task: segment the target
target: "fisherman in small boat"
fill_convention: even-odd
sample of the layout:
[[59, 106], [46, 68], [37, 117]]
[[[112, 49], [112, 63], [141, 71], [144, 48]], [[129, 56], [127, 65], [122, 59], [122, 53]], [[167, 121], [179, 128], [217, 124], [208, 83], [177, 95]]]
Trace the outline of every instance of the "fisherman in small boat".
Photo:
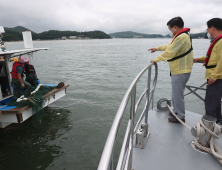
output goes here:
[[206, 68], [205, 79], [207, 79], [207, 83], [208, 83], [206, 90], [205, 99], [205, 107], [206, 115], [210, 115], [216, 118], [217, 119], [217, 123], [221, 122], [221, 109], [222, 87], [222, 19], [220, 18], [213, 18], [207, 22], [207, 35], [210, 40], [211, 40], [211, 44], [208, 50], [207, 55], [199, 58], [194, 58], [194, 63], [198, 62], [199, 61], [204, 61], [204, 65]]
[[30, 84], [23, 80], [23, 74], [25, 70], [24, 66], [24, 62], [25, 63], [29, 62], [29, 59], [23, 56], [20, 56], [18, 60], [18, 62], [14, 62], [13, 64], [12, 71], [12, 82], [14, 85], [14, 93], [13, 91], [14, 99], [17, 100], [20, 96], [20, 90], [23, 89], [24, 89], [24, 94], [25, 98], [27, 98], [31, 95], [31, 91], [32, 89]]
[[[181, 17], [176, 17], [171, 19], [171, 20], [167, 22], [167, 25], [170, 31], [170, 34], [173, 38], [172, 42], [166, 45], [164, 45], [154, 48], [149, 49], [148, 51], [152, 53], [156, 51], [165, 51], [156, 58], [152, 60], [151, 59], [151, 63], [154, 63], [167, 60], [169, 63], [171, 79], [172, 87], [172, 96], [173, 110], [181, 120], [185, 122], [185, 113], [184, 94], [185, 86], [190, 77], [193, 63], [193, 51], [191, 39], [190, 35], [187, 33], [191, 30], [188, 28], [184, 28], [184, 23]], [[175, 118], [171, 112], [169, 112], [169, 115], [173, 117], [168, 118], [168, 121], [174, 123], [179, 123], [179, 121]]]
[[38, 80], [36, 72], [34, 66], [28, 62], [24, 64], [25, 69], [25, 73], [26, 77], [25, 81], [29, 83], [33, 86], [38, 86]]

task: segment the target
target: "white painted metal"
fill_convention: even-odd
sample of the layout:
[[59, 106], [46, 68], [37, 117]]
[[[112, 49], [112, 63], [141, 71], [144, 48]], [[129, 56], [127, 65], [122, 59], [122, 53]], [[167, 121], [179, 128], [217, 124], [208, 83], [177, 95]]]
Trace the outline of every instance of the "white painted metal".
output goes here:
[[8, 79], [8, 83], [10, 87], [10, 91], [12, 95], [13, 94], [13, 90], [11, 85], [12, 79], [10, 72], [11, 72], [10, 63], [9, 65], [10, 61], [9, 60], [11, 55], [7, 55], [9, 56], [5, 56], [5, 58], [6, 70]]
[[3, 26], [0, 26], [0, 33], [5, 33], [4, 28]]
[[0, 128], [4, 128], [12, 123], [7, 123], [3, 122], [1, 123], [0, 124]]
[[12, 54], [26, 52], [33, 52], [41, 50], [47, 50], [50, 48], [34, 48], [30, 49], [27, 49], [13, 50], [2, 52], [0, 52], [0, 55]]
[[26, 32], [22, 32], [24, 44], [25, 49], [28, 49], [33, 48], [33, 43], [32, 38], [31, 31], [24, 31]]
[[5, 122], [12, 123], [18, 123], [17, 119], [16, 114], [2, 114], [4, 115], [0, 116], [0, 121], [1, 123]]

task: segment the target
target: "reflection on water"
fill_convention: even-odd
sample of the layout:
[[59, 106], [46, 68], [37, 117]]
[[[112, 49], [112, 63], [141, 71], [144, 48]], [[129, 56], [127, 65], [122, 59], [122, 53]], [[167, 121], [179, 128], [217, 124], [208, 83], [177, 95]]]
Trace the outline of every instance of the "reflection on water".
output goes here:
[[61, 137], [64, 133], [68, 132], [71, 128], [71, 123], [69, 120], [70, 111], [66, 109], [52, 108], [45, 108], [45, 114], [43, 119], [41, 123], [35, 121], [32, 117], [27, 120], [21, 124], [14, 124], [4, 129], [0, 129], [0, 134], [1, 138], [0, 143], [0, 169], [21, 169], [26, 170], [37, 169], [44, 170], [52, 163], [55, 158], [63, 155], [64, 153], [61, 149], [60, 143], [56, 139]]

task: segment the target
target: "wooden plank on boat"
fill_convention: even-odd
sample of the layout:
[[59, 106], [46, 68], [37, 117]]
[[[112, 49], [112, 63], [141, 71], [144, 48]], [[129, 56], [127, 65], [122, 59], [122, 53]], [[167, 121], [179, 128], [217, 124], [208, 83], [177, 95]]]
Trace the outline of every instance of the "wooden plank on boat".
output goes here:
[[23, 117], [21, 112], [20, 114], [16, 114], [17, 119], [18, 123], [24, 122], [23, 121]]
[[[3, 114], [20, 114], [26, 110], [27, 110], [31, 107], [27, 106], [23, 106], [25, 107], [20, 107], [8, 110], [2, 111], [1, 111], [0, 115], [1, 113]], [[54, 89], [49, 92], [44, 96], [42, 97], [47, 98], [62, 90], [67, 88], [68, 86], [69, 88], [69, 84], [65, 84], [62, 88], [58, 88]], [[23, 120], [22, 119], [20, 116], [18, 119], [18, 115], [17, 115], [17, 119], [19, 120]]]

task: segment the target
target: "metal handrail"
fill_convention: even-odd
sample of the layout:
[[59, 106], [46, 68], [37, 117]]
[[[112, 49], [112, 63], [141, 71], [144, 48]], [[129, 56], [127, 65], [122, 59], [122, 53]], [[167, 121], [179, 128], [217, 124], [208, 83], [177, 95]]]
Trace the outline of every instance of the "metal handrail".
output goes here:
[[[124, 141], [121, 152], [120, 157], [122, 159], [125, 153], [126, 149], [127, 143], [129, 143], [127, 158], [126, 162], [125, 160], [127, 166], [126, 169], [130, 169], [130, 165], [127, 164], [132, 164], [132, 150], [133, 144], [132, 146], [134, 131], [134, 126], [135, 112], [137, 109], [144, 95], [143, 92], [136, 105], [135, 99], [136, 97], [136, 85], [139, 80], [146, 70], [148, 70], [148, 75], [147, 86], [145, 89], [146, 94], [147, 94], [145, 107], [145, 111], [142, 112], [143, 117], [145, 113], [146, 119], [147, 119], [148, 113], [148, 109], [150, 104], [151, 98], [153, 95], [157, 81], [158, 69], [157, 64], [152, 63], [144, 68], [136, 77], [131, 84], [126, 93], [120, 105], [112, 125], [108, 136], [106, 141], [100, 161], [98, 166], [98, 170], [112, 170], [113, 168], [112, 161], [113, 163], [113, 152], [116, 140], [120, 126], [124, 113], [125, 110], [129, 100], [131, 97], [130, 118], [131, 122], [128, 128], [126, 129], [130, 128], [130, 135], [126, 142], [124, 139]], [[153, 82], [153, 87], [150, 91], [151, 71], [152, 65], [153, 66], [155, 66], [155, 76]], [[118, 168], [120, 167], [122, 170], [122, 164], [118, 162]], [[148, 120], [145, 120], [146, 124]]]

